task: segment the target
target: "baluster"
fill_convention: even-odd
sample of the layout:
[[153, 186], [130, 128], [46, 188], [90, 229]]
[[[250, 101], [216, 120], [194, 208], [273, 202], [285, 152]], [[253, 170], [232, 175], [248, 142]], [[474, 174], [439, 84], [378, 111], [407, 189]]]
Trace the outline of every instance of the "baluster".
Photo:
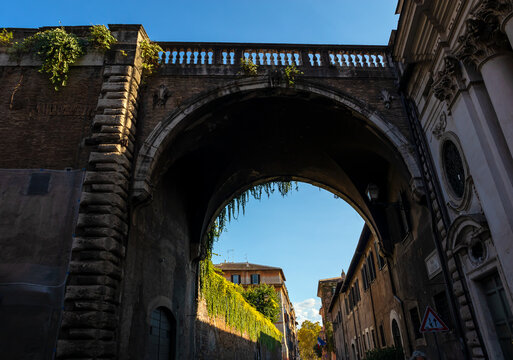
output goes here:
[[297, 50], [292, 50], [291, 52], [293, 60], [294, 65], [298, 67], [302, 65], [301, 58], [301, 53]]
[[386, 53], [382, 53], [382, 57], [383, 67], [385, 68], [389, 67], [389, 65], [388, 58]]
[[185, 53], [183, 49], [181, 47], [179, 50], [179, 63], [181, 66], [184, 62]]
[[373, 54], [369, 55], [369, 56], [371, 60], [372, 67], [377, 68], [375, 67], [379, 67], [378, 66], [377, 60], [376, 62], [377, 56], [374, 54]]
[[343, 55], [339, 52], [336, 53], [337, 62], [340, 67], [343, 67], [344, 65], [345, 58], [344, 60]]
[[367, 57], [367, 53], [363, 52], [359, 55], [361, 56], [362, 65], [364, 68], [368, 68], [369, 66], [368, 58]]
[[353, 57], [354, 67], [358, 68], [359, 67], [361, 66], [359, 56], [358, 58], [358, 53], [354, 52], [352, 53]]
[[345, 65], [346, 67], [350, 67], [352, 66], [351, 61], [352, 63], [352, 59], [350, 53], [346, 53], [348, 52], [344, 53]]
[[256, 57], [257, 63], [255, 64], [262, 65], [266, 65], [265, 60], [265, 50], [256, 50]]

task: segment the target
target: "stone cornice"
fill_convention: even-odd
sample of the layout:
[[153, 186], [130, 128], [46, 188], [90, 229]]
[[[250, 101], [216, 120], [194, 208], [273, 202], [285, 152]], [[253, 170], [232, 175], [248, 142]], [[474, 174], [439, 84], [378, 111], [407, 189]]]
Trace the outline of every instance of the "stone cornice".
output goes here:
[[478, 69], [488, 60], [493, 57], [511, 50], [507, 37], [501, 30], [501, 17], [507, 15], [511, 8], [511, 0], [483, 0], [472, 12], [472, 16], [466, 22], [466, 31], [464, 35], [460, 36], [459, 41], [462, 45], [460, 50], [457, 55], [460, 60], [474, 64]]

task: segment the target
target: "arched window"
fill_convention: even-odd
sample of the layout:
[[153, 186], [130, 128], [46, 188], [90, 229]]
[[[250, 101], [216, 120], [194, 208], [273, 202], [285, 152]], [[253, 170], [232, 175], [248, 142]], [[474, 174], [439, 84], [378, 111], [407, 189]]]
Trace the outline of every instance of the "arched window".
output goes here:
[[396, 348], [401, 348], [403, 347], [402, 343], [401, 336], [398, 324], [396, 320], [394, 318], [392, 321], [392, 333], [393, 337], [394, 345]]
[[171, 313], [166, 309], [162, 307], [159, 307], [152, 312], [150, 321], [149, 344], [149, 355], [148, 359], [153, 360], [175, 360], [176, 344], [176, 321]]

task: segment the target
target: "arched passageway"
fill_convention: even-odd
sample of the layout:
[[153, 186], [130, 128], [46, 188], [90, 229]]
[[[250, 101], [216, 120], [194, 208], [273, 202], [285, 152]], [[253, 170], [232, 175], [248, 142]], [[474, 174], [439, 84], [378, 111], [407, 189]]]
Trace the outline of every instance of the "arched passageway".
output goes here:
[[[405, 200], [411, 205], [409, 215], [413, 231], [419, 231], [419, 220], [424, 210], [418, 208], [411, 194], [410, 185], [418, 172], [406, 138], [398, 128], [382, 120], [377, 112], [347, 96], [299, 83], [293, 88], [272, 85], [257, 79], [206, 94], [175, 113], [158, 125], [140, 150], [135, 171], [134, 194], [137, 203], [132, 213], [132, 225], [127, 252], [126, 279], [123, 288], [122, 322], [126, 325], [121, 334], [121, 350], [134, 351], [141, 338], [138, 334], [141, 316], [139, 312], [152, 297], [165, 296], [171, 300], [171, 309], [178, 317], [180, 345], [178, 358], [189, 358], [194, 347], [194, 320], [197, 283], [197, 262], [205, 252], [204, 241], [206, 233], [219, 212], [234, 196], [257, 184], [273, 180], [299, 180], [322, 187], [345, 199], [365, 220], [386, 251], [392, 251], [393, 243], [401, 234], [396, 207], [386, 205]], [[371, 202], [365, 194], [370, 183], [380, 189], [377, 201]], [[425, 221], [420, 227], [430, 226]]]

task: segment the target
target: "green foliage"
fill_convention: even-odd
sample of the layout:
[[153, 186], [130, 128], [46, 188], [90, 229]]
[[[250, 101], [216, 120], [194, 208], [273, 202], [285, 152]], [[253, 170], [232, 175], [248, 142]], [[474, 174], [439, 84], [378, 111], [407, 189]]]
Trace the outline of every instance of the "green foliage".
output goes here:
[[403, 352], [401, 348], [389, 347], [385, 348], [379, 349], [374, 349], [366, 352], [366, 360], [403, 360], [404, 358]]
[[324, 326], [325, 331], [326, 343], [326, 350], [329, 352], [335, 353], [336, 349], [334, 340], [333, 335], [333, 327], [331, 322], [327, 322]]
[[106, 51], [110, 49], [112, 45], [116, 43], [117, 39], [113, 36], [110, 30], [104, 25], [93, 25], [90, 31], [90, 35], [88, 39], [90, 45], [102, 51]]
[[[290, 182], [284, 182], [278, 181], [276, 182], [270, 182], [263, 184], [257, 185], [240, 194], [231, 200], [220, 213], [207, 233], [206, 246], [208, 255], [212, 250], [214, 242], [217, 241], [220, 236], [225, 229], [226, 225], [230, 222], [232, 218], [236, 219], [240, 213], [241, 208], [244, 215], [245, 211], [245, 206], [251, 197], [259, 201], [264, 193], [269, 197], [276, 189], [283, 197], [293, 190], [293, 184]], [[296, 182], [295, 190], [299, 189]]]
[[227, 325], [239, 331], [241, 335], [246, 333], [252, 341], [258, 341], [269, 349], [274, 350], [277, 345], [281, 342], [282, 335], [270, 320], [265, 317], [244, 299], [242, 294], [244, 290], [241, 286], [231, 283], [217, 273], [210, 259], [210, 257], [200, 263], [200, 291], [202, 298], [206, 301], [208, 313], [210, 317], [223, 317]]
[[0, 33], [0, 46], [9, 46], [12, 44], [13, 40], [13, 33], [9, 31], [8, 31], [4, 28]]
[[301, 325], [301, 327], [297, 333], [300, 356], [302, 360], [319, 360], [320, 356], [318, 352], [317, 343], [317, 339], [322, 328], [318, 322], [313, 323], [305, 319]]
[[296, 76], [304, 74], [303, 72], [296, 68], [295, 64], [291, 64], [284, 69], [284, 76], [290, 86], [292, 86], [295, 84]]
[[147, 75], [151, 75], [161, 64], [160, 52], [163, 52], [163, 49], [156, 43], [146, 40], [140, 41], [141, 56], [143, 60], [142, 66], [145, 71]]
[[280, 303], [278, 295], [275, 290], [273, 286], [266, 284], [258, 284], [260, 285], [248, 287], [242, 294], [245, 300], [252, 305], [269, 320], [274, 323], [278, 321], [280, 313]]
[[241, 68], [239, 73], [240, 75], [251, 76], [256, 76], [258, 73], [258, 65], [254, 63], [252, 59], [250, 58], [241, 58], [240, 62], [240, 66]]
[[43, 62], [39, 72], [48, 74], [53, 85], [56, 91], [61, 86], [65, 86], [67, 81], [70, 66], [78, 60], [84, 53], [83, 47], [79, 40], [75, 35], [68, 33], [62, 28], [57, 28], [49, 30], [43, 31], [26, 38], [21, 42], [15, 42], [10, 53], [19, 59], [22, 55], [29, 54], [34, 54]]

